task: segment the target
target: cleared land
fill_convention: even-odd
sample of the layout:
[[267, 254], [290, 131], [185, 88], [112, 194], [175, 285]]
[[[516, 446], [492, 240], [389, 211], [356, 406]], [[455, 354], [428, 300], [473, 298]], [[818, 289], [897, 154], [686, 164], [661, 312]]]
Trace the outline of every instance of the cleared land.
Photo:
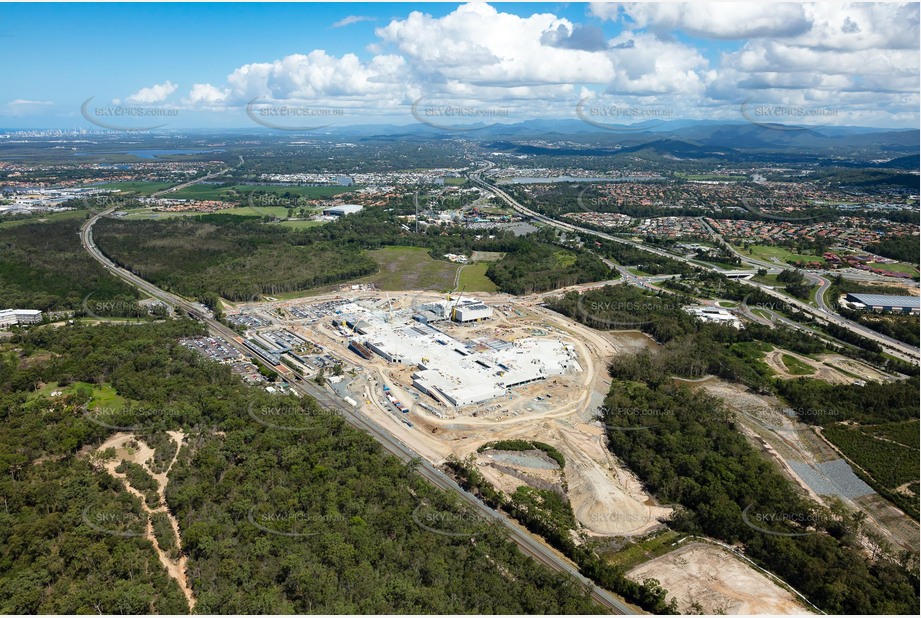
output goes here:
[[356, 187], [308, 186], [242, 185], [234, 185], [226, 188], [220, 185], [196, 184], [184, 188], [168, 195], [172, 198], [215, 200], [239, 199], [240, 196], [247, 197], [249, 193], [256, 191], [282, 196], [287, 194], [309, 199], [333, 197], [343, 193], [354, 191]]
[[125, 193], [147, 196], [159, 191], [169, 188], [173, 184], [166, 182], [153, 182], [138, 181], [134, 182], [119, 182], [97, 185], [97, 188], [106, 189], [112, 189], [119, 190]]
[[813, 261], [820, 262], [824, 264], [825, 260], [820, 256], [813, 253], [799, 253], [791, 251], [785, 247], [770, 245], [752, 245], [747, 248], [740, 246], [734, 246], [742, 254], [766, 261], [774, 261], [778, 260], [785, 263], [789, 260], [796, 261]]
[[373, 283], [379, 290], [428, 290], [449, 291], [455, 289], [455, 279], [459, 264], [433, 259], [426, 248], [412, 247], [388, 247], [368, 252], [370, 257], [379, 264], [380, 269], [378, 273], [357, 279], [349, 283]]
[[71, 219], [83, 219], [88, 214], [83, 210], [73, 210], [47, 214], [36, 215], [26, 218], [14, 220], [0, 220], [0, 228], [5, 228], [14, 227], [27, 224], [52, 222]]
[[468, 292], [495, 292], [499, 288], [486, 275], [489, 264], [485, 262], [464, 265], [461, 269], [459, 278], [458, 289], [464, 289]]
[[636, 581], [642, 581], [647, 578], [655, 578], [667, 589], [669, 598], [676, 597], [680, 613], [727, 614], [731, 615], [750, 614], [799, 614], [810, 613], [806, 606], [800, 603], [793, 593], [782, 587], [762, 573], [742, 562], [728, 551], [709, 544], [695, 543], [654, 559], [628, 572], [627, 576]]

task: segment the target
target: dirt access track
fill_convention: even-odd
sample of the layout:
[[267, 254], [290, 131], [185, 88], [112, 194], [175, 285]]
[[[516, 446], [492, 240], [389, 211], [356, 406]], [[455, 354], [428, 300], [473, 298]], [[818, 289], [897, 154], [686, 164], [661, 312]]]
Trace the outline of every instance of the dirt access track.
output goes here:
[[[161, 562], [171, 578], [176, 581], [187, 600], [190, 610], [194, 610], [196, 600], [187, 579], [186, 570], [187, 557], [182, 552], [182, 540], [177, 520], [169, 511], [166, 505], [165, 493], [169, 471], [175, 463], [185, 442], [186, 435], [178, 431], [166, 431], [171, 440], [177, 444], [177, 449], [169, 465], [163, 473], [154, 473], [150, 466], [156, 451], [151, 448], [136, 435], [128, 432], [118, 432], [105, 441], [96, 451], [97, 456], [110, 448], [115, 450], [115, 457], [105, 461], [101, 467], [109, 474], [123, 483], [127, 491], [138, 499], [144, 512], [149, 516], [155, 513], [162, 513], [166, 515], [175, 536], [175, 545], [179, 551], [178, 559], [172, 559], [163, 550], [153, 530], [152, 520], [148, 517], [144, 537], [151, 542]], [[139, 465], [158, 483], [157, 491], [159, 498], [159, 505], [152, 509], [147, 505], [144, 494], [133, 487], [125, 474], [115, 471], [123, 459]], [[133, 440], [137, 443], [138, 448], [128, 448], [127, 444]]]
[[[516, 298], [505, 294], [470, 293], [493, 308], [493, 318], [474, 324], [435, 323], [436, 328], [461, 341], [549, 338], [572, 346], [580, 369], [511, 389], [507, 396], [459, 409], [443, 405], [412, 387], [413, 366], [390, 363], [376, 355], [369, 361], [346, 349], [350, 337], [334, 330], [329, 319], [315, 321], [295, 319], [291, 314], [280, 321], [286, 328], [319, 345], [346, 364], [347, 373], [355, 371], [347, 390], [360, 411], [435, 465], [442, 465], [449, 456], [465, 459], [471, 456], [486, 479], [507, 494], [524, 485], [545, 489], [548, 483], [562, 488], [585, 534], [596, 536], [630, 536], [644, 534], [660, 526], [671, 510], [657, 505], [636, 477], [610, 453], [599, 412], [611, 383], [606, 368], [613, 356], [656, 346], [651, 339], [639, 332], [601, 333], [540, 306], [541, 297]], [[562, 479], [551, 482], [540, 469], [528, 469], [526, 462], [513, 465], [478, 455], [478, 449], [489, 442], [517, 439], [544, 442], [559, 450], [566, 459]], [[348, 298], [396, 312], [407, 311], [416, 304], [445, 299], [444, 295], [426, 291], [346, 294]], [[321, 303], [337, 296], [328, 295], [252, 306], [273, 317], [288, 306]], [[409, 409], [404, 416], [387, 404], [384, 388]]]
[[810, 609], [791, 592], [751, 566], [743, 562], [727, 550], [708, 543], [692, 543], [672, 552], [649, 561], [629, 571], [626, 576], [638, 582], [651, 578], [657, 579], [668, 592], [668, 599], [676, 598], [681, 614], [693, 613], [738, 615], [747, 614], [763, 614], [786, 615], [811, 613]]

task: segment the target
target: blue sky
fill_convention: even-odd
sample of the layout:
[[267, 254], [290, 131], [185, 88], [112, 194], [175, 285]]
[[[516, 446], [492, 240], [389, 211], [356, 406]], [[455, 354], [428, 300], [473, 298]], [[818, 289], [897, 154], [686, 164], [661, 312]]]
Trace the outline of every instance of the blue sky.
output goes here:
[[82, 103], [93, 96], [91, 108], [132, 106], [172, 110], [171, 127], [254, 126], [246, 104], [258, 100], [259, 109], [336, 110], [335, 123], [414, 122], [409, 107], [420, 100], [431, 109], [456, 104], [469, 112], [451, 119], [477, 121], [479, 113], [501, 113], [505, 122], [535, 118], [575, 118], [589, 109], [618, 124], [658, 116], [743, 121], [740, 106], [769, 111], [773, 120], [902, 127], [918, 127], [918, 5], [808, 5], [706, 4], [630, 5], [570, 3], [452, 3], [108, 4], [0, 4], [0, 56], [6, 59], [0, 81], [0, 127], [92, 127], [79, 111]]

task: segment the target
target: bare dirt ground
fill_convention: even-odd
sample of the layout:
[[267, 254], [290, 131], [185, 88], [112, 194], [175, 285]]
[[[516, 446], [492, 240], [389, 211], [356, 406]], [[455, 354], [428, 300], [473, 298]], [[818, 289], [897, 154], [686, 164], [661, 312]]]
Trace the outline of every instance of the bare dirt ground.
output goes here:
[[857, 376], [861, 379], [869, 381], [886, 381], [896, 379], [892, 376], [882, 372], [862, 362], [843, 356], [836, 354], [827, 354], [820, 357], [821, 362]]
[[787, 379], [796, 379], [804, 376], [793, 374], [789, 372], [782, 359], [782, 355], [789, 355], [799, 360], [815, 369], [815, 373], [804, 377], [823, 380], [833, 384], [850, 384], [854, 382], [854, 379], [811, 358], [785, 350], [779, 349], [775, 349], [765, 355], [765, 362], [779, 377]]
[[651, 577], [657, 579], [668, 592], [668, 598], [676, 598], [680, 613], [694, 613], [693, 603], [699, 605], [697, 613], [738, 615], [747, 614], [778, 614], [782, 615], [810, 613], [808, 608], [799, 602], [795, 595], [749, 565], [741, 561], [724, 549], [706, 543], [693, 543], [643, 564], [628, 572], [628, 577], [639, 582]]
[[[785, 473], [816, 501], [827, 506], [829, 502], [826, 496], [817, 495], [789, 465], [790, 460], [801, 462], [817, 471], [817, 465], [840, 459], [842, 455], [817, 432], [804, 423], [783, 413], [784, 405], [775, 397], [758, 395], [750, 392], [743, 386], [718, 380], [711, 380], [698, 387], [724, 401], [729, 408], [736, 412], [744, 432], [754, 444], [771, 457]], [[863, 512], [867, 516], [866, 523], [896, 546], [916, 551], [921, 538], [918, 523], [877, 494], [872, 494], [856, 498], [838, 497], [852, 509]], [[809, 410], [807, 413], [822, 414], [824, 410]]]
[[[557, 448], [567, 460], [559, 480], [585, 533], [593, 535], [640, 535], [660, 525], [658, 520], [668, 516], [670, 509], [658, 506], [638, 481], [607, 449], [605, 432], [599, 419], [600, 407], [611, 384], [605, 368], [612, 357], [654, 345], [648, 337], [640, 332], [604, 333], [587, 328], [540, 306], [542, 296], [515, 299], [503, 294], [475, 294], [494, 308], [494, 318], [478, 325], [437, 324], [438, 328], [462, 341], [485, 337], [513, 341], [527, 337], [556, 338], [574, 347], [581, 370], [513, 389], [510, 398], [500, 398], [479, 406], [458, 409], [441, 406], [411, 386], [414, 368], [386, 362], [378, 357], [369, 362], [351, 353], [340, 354], [345, 342], [327, 323], [297, 324], [297, 330], [361, 371], [351, 387], [361, 411], [431, 462], [440, 466], [450, 455], [463, 459], [472, 457], [483, 475], [508, 495], [523, 484], [541, 488], [551, 482], [545, 471], [507, 465], [476, 453], [478, 448], [490, 442], [511, 439], [537, 440]], [[397, 309], [445, 297], [430, 292], [389, 292], [387, 302]], [[383, 397], [383, 385], [410, 410], [405, 416], [394, 411]], [[440, 418], [421, 405], [439, 409]], [[319, 302], [327, 298], [311, 298], [309, 302]]]
[[[194, 609], [196, 600], [187, 579], [186, 570], [187, 557], [182, 553], [182, 541], [178, 523], [166, 506], [165, 492], [168, 481], [168, 473], [177, 459], [180, 451], [184, 445], [186, 436], [181, 432], [168, 430], [167, 434], [178, 445], [175, 455], [164, 473], [155, 474], [149, 466], [156, 452], [134, 434], [126, 432], [118, 432], [105, 441], [95, 452], [99, 454], [110, 448], [115, 449], [115, 457], [104, 462], [102, 466], [110, 475], [122, 481], [127, 491], [139, 499], [143, 510], [149, 515], [156, 513], [164, 513], [169, 521], [175, 536], [175, 544], [179, 551], [179, 559], [173, 560], [162, 550], [154, 532], [152, 523], [149, 517], [144, 535], [152, 544], [161, 562], [171, 578], [175, 580], [187, 599], [190, 610]], [[155, 508], [147, 507], [145, 496], [131, 485], [125, 474], [115, 470], [123, 459], [140, 465], [157, 481], [160, 504]], [[137, 444], [138, 448], [128, 448], [126, 444], [133, 439]]]

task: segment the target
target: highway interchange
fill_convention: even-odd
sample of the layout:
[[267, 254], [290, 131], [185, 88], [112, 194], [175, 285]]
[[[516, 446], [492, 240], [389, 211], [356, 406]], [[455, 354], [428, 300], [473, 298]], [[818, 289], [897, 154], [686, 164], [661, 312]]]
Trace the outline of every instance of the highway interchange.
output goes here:
[[[518, 545], [522, 552], [548, 567], [569, 574], [590, 589], [593, 600], [613, 614], [633, 614], [637, 611], [615, 595], [597, 586], [582, 575], [574, 564], [512, 520], [482, 503], [478, 498], [463, 489], [445, 473], [420, 457], [402, 442], [372, 421], [356, 413], [349, 405], [335, 397], [327, 390], [312, 382], [278, 374], [295, 392], [312, 397], [323, 407], [340, 413], [350, 425], [371, 435], [388, 451], [405, 462], [412, 462], [416, 471], [425, 479], [440, 489], [457, 494], [486, 521], [500, 521], [506, 528], [510, 536]], [[115, 211], [115, 206], [94, 215], [83, 224], [80, 231], [82, 247], [115, 276], [171, 307], [184, 311], [192, 317], [205, 323], [213, 335], [222, 339], [246, 356], [252, 356], [252, 351], [244, 345], [239, 335], [213, 317], [205, 307], [161, 289], [109, 260], [94, 243], [92, 229], [99, 219]]]
[[[916, 363], [921, 359], [921, 351], [917, 348], [879, 333], [836, 314], [828, 308], [824, 301], [824, 293], [832, 283], [817, 273], [807, 272], [805, 276], [820, 285], [816, 293], [817, 308], [809, 304], [784, 294], [768, 286], [751, 281], [740, 279], [740, 283], [751, 286], [811, 316], [819, 322], [830, 323], [849, 329], [879, 344], [890, 354], [905, 361]], [[474, 184], [495, 194], [513, 209], [521, 214], [561, 230], [597, 237], [624, 244], [665, 257], [726, 275], [725, 270], [637, 242], [585, 228], [545, 216], [522, 205], [499, 187], [484, 180], [481, 175], [496, 166], [489, 161], [483, 161], [481, 167], [467, 175]], [[776, 268], [780, 265], [762, 262], [736, 252], [737, 257], [756, 268]], [[625, 270], [618, 269], [622, 274]]]
[[[612, 613], [633, 614], [637, 611], [615, 595], [595, 585], [581, 574], [574, 564], [506, 516], [493, 510], [461, 487], [445, 473], [421, 457], [393, 435], [369, 419], [357, 413], [347, 404], [319, 385], [292, 376], [278, 374], [296, 392], [313, 398], [323, 407], [338, 412], [352, 426], [368, 433], [389, 452], [405, 462], [410, 462], [421, 476], [440, 489], [456, 494], [486, 520], [495, 520], [503, 523], [511, 537], [525, 554], [549, 567], [569, 574], [589, 588], [593, 599]], [[118, 209], [113, 207], [95, 214], [82, 225], [80, 232], [82, 247], [114, 275], [170, 307], [184, 311], [190, 316], [206, 324], [210, 332], [247, 356], [253, 355], [238, 334], [214, 318], [207, 308], [164, 290], [125, 269], [119, 267], [102, 253], [93, 241], [93, 227], [99, 219]], [[883, 336], [839, 316], [833, 315], [824, 302], [824, 293], [830, 285], [829, 280], [810, 272], [807, 277], [821, 285], [816, 294], [818, 309], [754, 282], [743, 281], [824, 321], [832, 322], [858, 332], [881, 344], [898, 357], [916, 362], [918, 358], [918, 349]], [[555, 228], [603, 238], [627, 244], [672, 259], [721, 272], [719, 268], [703, 266], [698, 262], [638, 243], [549, 218], [523, 206], [498, 187], [483, 180], [480, 175], [494, 166], [490, 161], [485, 166], [467, 175], [473, 183], [493, 193], [518, 212]], [[648, 281], [652, 279], [635, 276], [622, 266], [605, 259], [607, 265], [620, 273], [626, 283], [649, 288]], [[226, 173], [225, 169], [159, 192], [156, 197]], [[768, 264], [736, 253], [744, 262], [758, 268], [776, 269], [777, 265]], [[803, 327], [769, 311], [771, 319], [799, 329]], [[746, 316], [762, 323], [769, 323], [766, 319], [751, 312], [749, 307], [743, 306], [742, 311]]]

